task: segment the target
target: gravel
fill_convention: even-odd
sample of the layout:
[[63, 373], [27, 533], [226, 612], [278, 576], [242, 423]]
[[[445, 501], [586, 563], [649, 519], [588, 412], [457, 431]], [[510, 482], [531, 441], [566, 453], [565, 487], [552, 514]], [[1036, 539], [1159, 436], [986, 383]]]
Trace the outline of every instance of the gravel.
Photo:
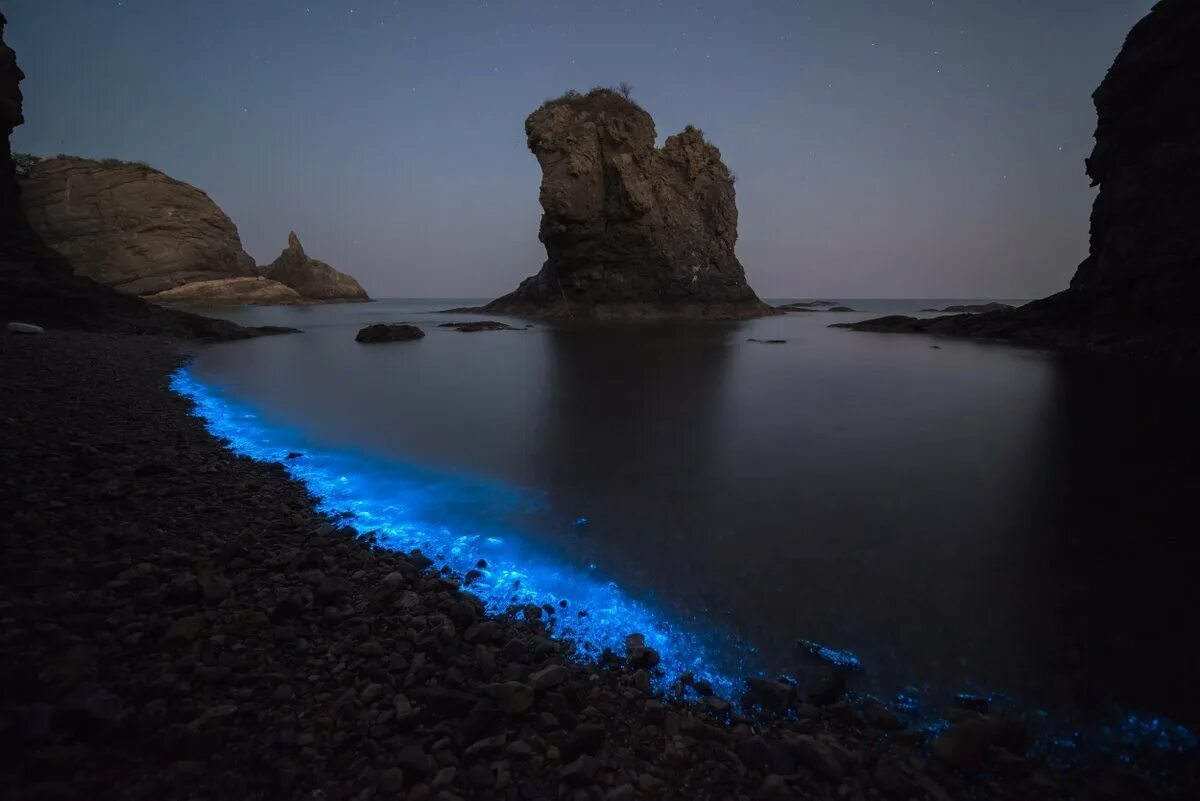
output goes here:
[[658, 659], [635, 635], [629, 639], [630, 661], [579, 662], [562, 642], [544, 648], [545, 627], [535, 619], [488, 616], [457, 580], [427, 572], [427, 559], [378, 549], [355, 532], [315, 512], [310, 496], [279, 466], [236, 457], [205, 431], [186, 401], [167, 390], [167, 376], [182, 360], [179, 342], [160, 338], [55, 332], [5, 341], [0, 354], [0, 534], [0, 794], [20, 799], [365, 799], [633, 801], [637, 799], [1011, 799], [1195, 797], [1113, 764], [1057, 771], [1019, 753], [1024, 739], [1016, 723], [970, 711], [931, 747], [925, 735], [874, 706], [859, 711], [832, 682], [811, 694], [774, 681], [752, 683], [751, 694], [770, 710], [741, 708], [713, 695], [685, 702], [683, 688], [655, 696], [649, 683]]

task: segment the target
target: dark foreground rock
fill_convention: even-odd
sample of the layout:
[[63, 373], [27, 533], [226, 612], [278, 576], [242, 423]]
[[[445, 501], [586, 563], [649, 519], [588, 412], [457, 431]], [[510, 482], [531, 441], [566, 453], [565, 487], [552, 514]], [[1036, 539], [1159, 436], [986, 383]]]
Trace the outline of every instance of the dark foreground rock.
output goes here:
[[18, 799], [423, 799], [534, 800], [937, 799], [1196, 798], [1190, 785], [1172, 793], [1139, 772], [1091, 764], [1086, 772], [1056, 772], [1012, 752], [1023, 747], [1021, 727], [964, 710], [931, 751], [923, 733], [868, 705], [859, 712], [833, 684], [801, 690], [784, 681], [754, 680], [747, 687], [755, 709], [739, 710], [697, 682], [698, 704], [649, 691], [658, 656], [637, 635], [628, 638], [628, 661], [608, 654], [603, 665], [576, 661], [563, 643], [548, 639], [542, 616], [525, 611], [489, 618], [454, 577], [432, 574], [424, 557], [390, 552], [315, 512], [311, 497], [278, 466], [238, 458], [205, 432], [186, 401], [167, 390], [167, 376], [180, 359], [175, 344], [158, 338], [50, 333], [10, 339], [0, 363], [0, 477], [0, 544], [0, 797]]
[[513, 292], [483, 307], [488, 312], [550, 317], [623, 318], [677, 317], [688, 318], [748, 318], [776, 313], [755, 295], [735, 254], [738, 221], [733, 178], [716, 147], [691, 125], [656, 149], [655, 123], [646, 111], [614, 90], [596, 89], [584, 95], [572, 91], [532, 112], [525, 124], [528, 145], [543, 170], [540, 201], [544, 211], [538, 234], [548, 254], [540, 273], [527, 279]]
[[1192, 0], [1161, 0], [1131, 31], [1120, 53], [1093, 97], [1098, 117], [1095, 148], [1087, 162], [1087, 173], [1100, 189], [1092, 209], [1089, 257], [1079, 266], [1068, 290], [1016, 309], [925, 321], [874, 320], [848, 326], [863, 331], [909, 331], [1012, 340], [1028, 344], [1194, 361], [1200, 357], [1200, 212], [1200, 116], [1200, 5]]
[[416, 340], [425, 337], [424, 331], [417, 327], [409, 324], [374, 324], [363, 328], [356, 335], [356, 342], [365, 343], [379, 343]]

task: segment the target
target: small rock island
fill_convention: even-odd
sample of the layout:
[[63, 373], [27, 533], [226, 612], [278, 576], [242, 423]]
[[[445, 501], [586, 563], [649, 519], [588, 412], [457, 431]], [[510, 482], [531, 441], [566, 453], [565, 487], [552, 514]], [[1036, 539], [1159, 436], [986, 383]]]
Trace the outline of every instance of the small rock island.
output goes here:
[[525, 121], [528, 146], [543, 170], [539, 200], [544, 210], [538, 234], [548, 254], [540, 272], [522, 282], [516, 290], [486, 305], [483, 311], [541, 317], [574, 317], [598, 319], [693, 318], [739, 319], [776, 314], [751, 289], [735, 252], [738, 219], [733, 175], [724, 164], [719, 150], [691, 125], [656, 149], [654, 119], [623, 92], [599, 87], [585, 94], [571, 91], [537, 109]]

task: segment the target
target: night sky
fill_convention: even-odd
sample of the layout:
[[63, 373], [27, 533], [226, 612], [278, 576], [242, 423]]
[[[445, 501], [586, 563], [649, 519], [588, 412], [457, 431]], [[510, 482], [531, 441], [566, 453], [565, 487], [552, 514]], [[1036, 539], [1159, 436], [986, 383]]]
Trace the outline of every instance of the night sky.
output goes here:
[[523, 120], [541, 102], [564, 91], [627, 81], [656, 122], [660, 141], [689, 123], [702, 127], [736, 175], [741, 224], [738, 253], [756, 290], [765, 297], [1038, 297], [1064, 287], [1085, 253], [1092, 191], [1083, 170], [1096, 120], [1090, 98], [1132, 24], [1150, 9], [1153, 0], [834, 0], [467, 2], [446, 0], [4, 0], [9, 39], [25, 71], [26, 123], [13, 137], [16, 151], [142, 160], [207, 191], [238, 225], [246, 248], [261, 264], [273, 260], [294, 228], [310, 254], [351, 273], [376, 297], [484, 297], [503, 293], [540, 267], [545, 253], [537, 240], [539, 168], [524, 143]]

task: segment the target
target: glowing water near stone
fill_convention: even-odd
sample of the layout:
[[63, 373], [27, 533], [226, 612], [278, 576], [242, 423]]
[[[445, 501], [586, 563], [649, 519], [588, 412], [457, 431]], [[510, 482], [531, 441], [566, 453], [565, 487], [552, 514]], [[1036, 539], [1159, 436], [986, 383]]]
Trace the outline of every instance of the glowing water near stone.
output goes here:
[[[320, 510], [332, 515], [348, 515], [348, 521], [363, 532], [375, 532], [382, 545], [407, 552], [416, 548], [459, 575], [478, 568], [482, 576], [467, 587], [493, 612], [502, 612], [514, 604], [554, 607], [554, 635], [577, 643], [585, 655], [597, 656], [604, 647], [621, 652], [626, 634], [638, 632], [661, 654], [665, 681], [672, 681], [685, 671], [710, 682], [719, 693], [731, 698], [741, 695], [740, 677], [758, 672], [754, 652], [698, 620], [687, 624], [671, 619], [652, 604], [633, 597], [590, 565], [574, 565], [545, 553], [518, 530], [508, 529], [487, 515], [509, 508], [521, 510], [531, 503], [526, 494], [499, 484], [433, 474], [397, 460], [375, 458], [347, 450], [315, 446], [302, 433], [269, 423], [251, 408], [198, 381], [185, 367], [172, 376], [171, 388], [192, 400], [211, 433], [228, 440], [231, 450], [251, 458], [281, 463], [317, 497]], [[1148, 750], [1184, 753], [1196, 748], [1196, 738], [1189, 729], [1166, 719], [1123, 713], [1106, 725], [1085, 731], [1044, 720], [1039, 743], [1065, 753], [1090, 745], [1128, 760], [1131, 754]], [[912, 688], [896, 696], [891, 706], [935, 735], [948, 725], [923, 709], [924, 690]], [[821, 660], [854, 671], [863, 667], [856, 654], [801, 639], [801, 649]], [[446, 514], [447, 499], [481, 511], [469, 522]], [[587, 526], [587, 517], [571, 520], [573, 526]], [[995, 693], [982, 693], [993, 701], [1000, 700]]]
[[605, 647], [622, 654], [626, 635], [637, 632], [660, 654], [665, 680], [672, 681], [685, 672], [711, 683], [720, 694], [734, 698], [741, 686], [735, 678], [753, 671], [746, 654], [727, 642], [714, 646], [720, 635], [670, 621], [650, 604], [634, 598], [598, 573], [594, 565], [581, 566], [550, 559], [515, 532], [500, 530], [488, 521], [475, 521], [468, 527], [450, 527], [435, 518], [439, 497], [449, 493], [487, 493], [492, 506], [507, 493], [510, 503], [520, 504], [519, 494], [506, 488], [430, 475], [401, 463], [312, 445], [298, 432], [270, 425], [249, 407], [224, 397], [218, 390], [197, 381], [185, 367], [171, 376], [171, 389], [192, 400], [211, 434], [227, 439], [233, 452], [261, 461], [282, 462], [293, 477], [302, 481], [319, 501], [319, 510], [331, 515], [348, 515], [347, 522], [362, 532], [374, 532], [383, 546], [407, 552], [416, 549], [459, 575], [478, 569], [482, 576], [465, 587], [496, 614], [515, 604], [553, 607], [553, 635], [574, 642], [587, 654], [598, 657]]

